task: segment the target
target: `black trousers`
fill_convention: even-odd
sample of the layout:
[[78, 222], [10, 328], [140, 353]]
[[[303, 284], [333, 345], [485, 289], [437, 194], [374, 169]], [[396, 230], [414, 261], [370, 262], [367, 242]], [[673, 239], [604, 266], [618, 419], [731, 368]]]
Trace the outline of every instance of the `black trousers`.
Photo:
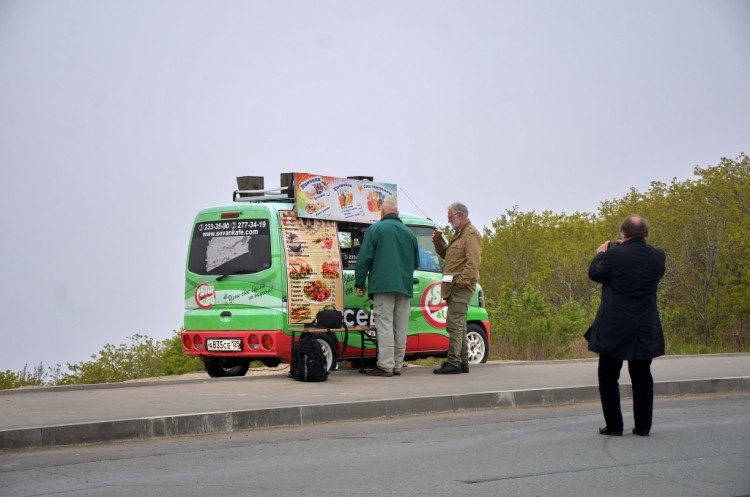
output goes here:
[[[606, 425], [611, 431], [623, 431], [623, 420], [620, 403], [619, 379], [623, 360], [610, 357], [600, 354], [598, 366], [598, 376], [600, 397]], [[652, 359], [628, 361], [628, 369], [631, 379], [633, 395], [634, 426], [636, 430], [650, 431], [652, 425], [653, 403], [653, 379], [650, 369]]]

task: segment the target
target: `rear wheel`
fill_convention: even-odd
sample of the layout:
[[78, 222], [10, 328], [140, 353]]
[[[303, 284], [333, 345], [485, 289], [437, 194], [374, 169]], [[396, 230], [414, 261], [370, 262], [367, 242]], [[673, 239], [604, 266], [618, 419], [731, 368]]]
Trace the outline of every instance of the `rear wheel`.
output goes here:
[[247, 373], [250, 363], [250, 359], [229, 357], [230, 358], [204, 358], [203, 362], [206, 371], [210, 377], [220, 377], [243, 376]]
[[326, 361], [327, 371], [332, 371], [335, 367], [337, 361], [336, 350], [333, 338], [331, 336], [324, 334], [317, 334], [316, 338], [322, 347], [323, 351]]
[[488, 340], [485, 332], [479, 325], [472, 323], [467, 325], [468, 355], [470, 364], [474, 364], [485, 363], [488, 358], [489, 349]]

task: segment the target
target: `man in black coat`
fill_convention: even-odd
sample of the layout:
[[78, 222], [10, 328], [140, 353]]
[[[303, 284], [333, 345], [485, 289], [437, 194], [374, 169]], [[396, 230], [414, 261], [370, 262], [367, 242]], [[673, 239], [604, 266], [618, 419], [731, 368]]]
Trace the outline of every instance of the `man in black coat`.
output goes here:
[[608, 241], [599, 246], [589, 269], [589, 279], [602, 284], [601, 302], [592, 326], [587, 333], [588, 349], [599, 354], [598, 374], [599, 390], [606, 427], [598, 429], [601, 434], [621, 436], [623, 432], [623, 419], [620, 406], [619, 379], [623, 361], [628, 361], [628, 370], [632, 381], [634, 421], [633, 434], [648, 436], [652, 425], [653, 399], [653, 379], [650, 369], [652, 359], [665, 354], [665, 344], [657, 306], [657, 287], [665, 271], [665, 255], [663, 251], [646, 243], [645, 239], [650, 231], [647, 220], [632, 214], [621, 223], [620, 230], [622, 238], [615, 244]]

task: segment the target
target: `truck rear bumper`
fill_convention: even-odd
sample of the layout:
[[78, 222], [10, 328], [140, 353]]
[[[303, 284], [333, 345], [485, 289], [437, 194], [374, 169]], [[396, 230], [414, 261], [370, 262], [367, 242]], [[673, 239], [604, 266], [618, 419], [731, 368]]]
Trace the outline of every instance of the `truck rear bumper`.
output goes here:
[[240, 357], [252, 359], [271, 358], [277, 358], [283, 362], [289, 363], [291, 356], [291, 336], [280, 330], [230, 331], [186, 330], [181, 332], [181, 340], [184, 351], [190, 356], [207, 357]]

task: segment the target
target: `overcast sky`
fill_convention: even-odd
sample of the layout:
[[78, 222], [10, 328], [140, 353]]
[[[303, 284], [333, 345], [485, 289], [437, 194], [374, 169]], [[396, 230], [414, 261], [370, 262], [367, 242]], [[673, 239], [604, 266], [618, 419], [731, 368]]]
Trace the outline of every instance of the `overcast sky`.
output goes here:
[[185, 256], [193, 217], [202, 207], [231, 201], [237, 175], [264, 175], [268, 187], [279, 186], [279, 173], [299, 171], [336, 176], [368, 175], [400, 186], [400, 209], [425, 214], [444, 224], [447, 204], [458, 200], [468, 205], [473, 222], [483, 227], [515, 205], [522, 211], [596, 212], [602, 200], [622, 197], [631, 186], [645, 191], [653, 180], [689, 179], [695, 166], [706, 167], [750, 150], [750, 1], [627, 1], [436, 1], [0, 0], [0, 213], [2, 256], [0, 370], [88, 360], [107, 343], [120, 344], [136, 332], [164, 340], [182, 325]]

